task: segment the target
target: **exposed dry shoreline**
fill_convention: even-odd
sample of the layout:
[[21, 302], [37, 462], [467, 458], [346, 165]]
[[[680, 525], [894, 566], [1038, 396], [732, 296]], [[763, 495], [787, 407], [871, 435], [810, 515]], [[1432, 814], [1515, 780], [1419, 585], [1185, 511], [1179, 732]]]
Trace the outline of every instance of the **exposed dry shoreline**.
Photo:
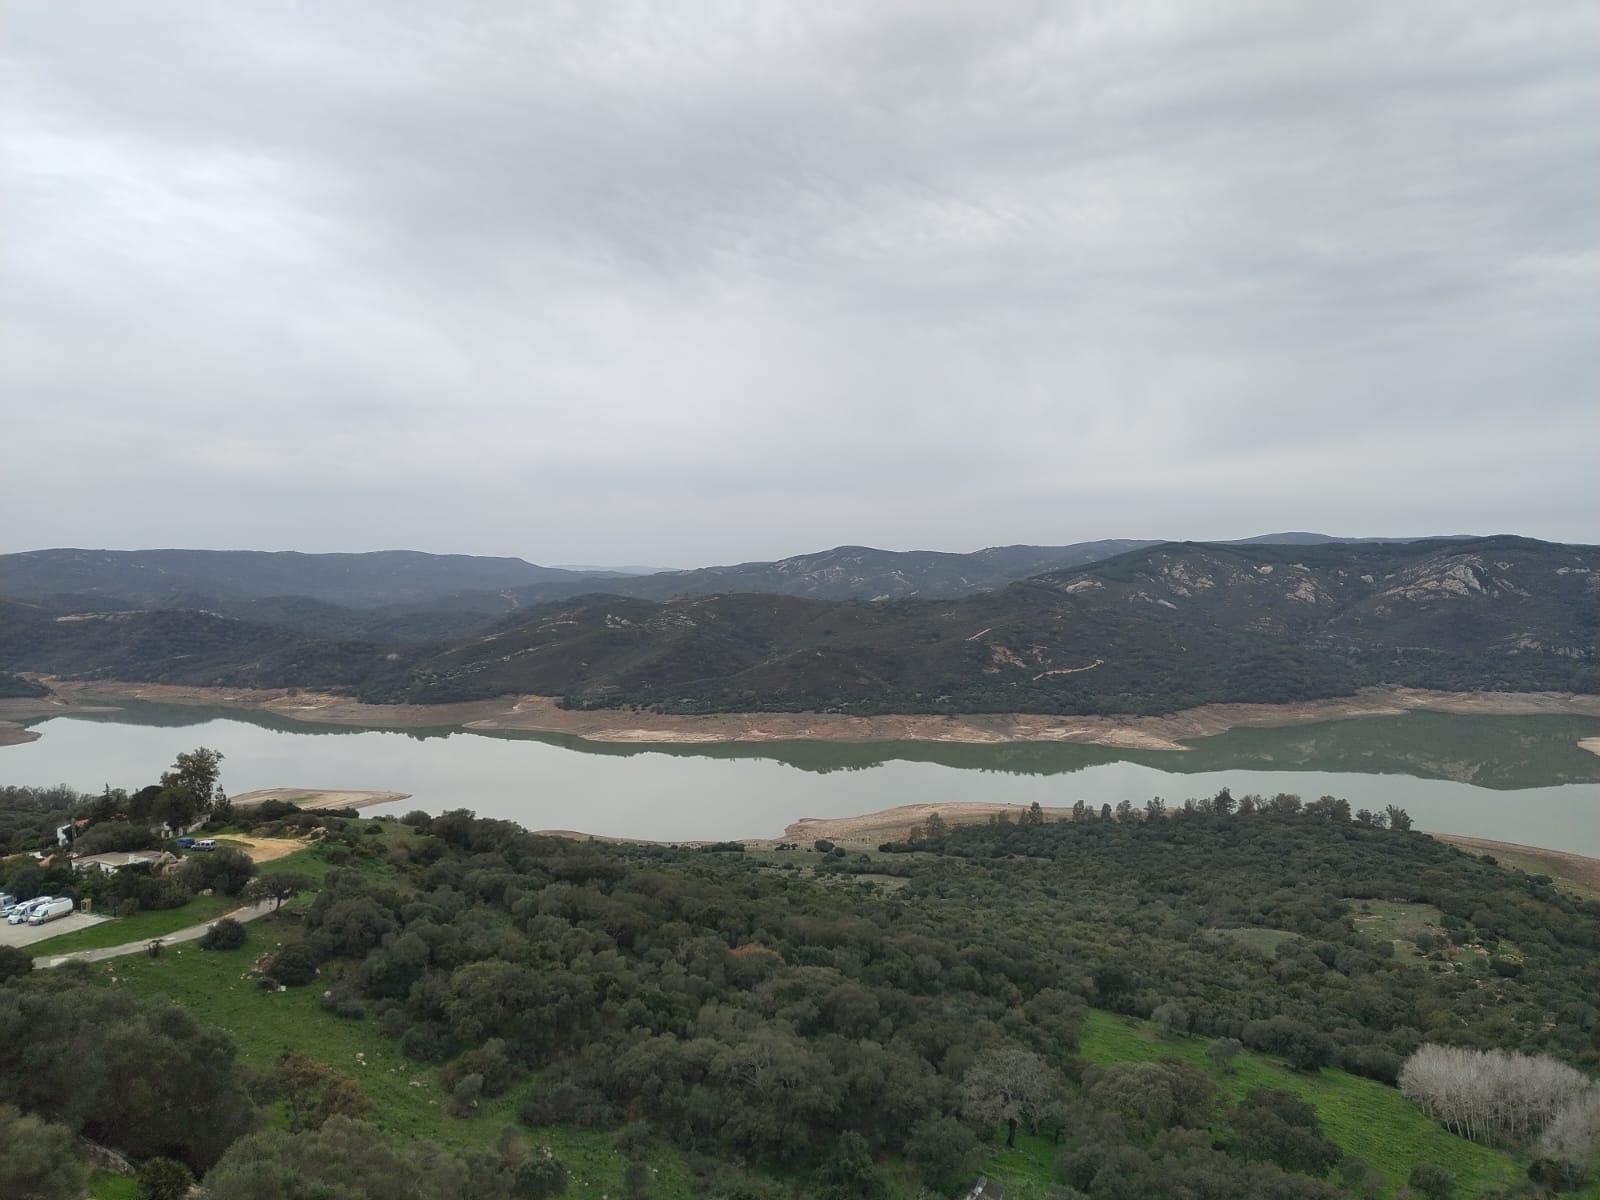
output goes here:
[[231, 798], [234, 808], [258, 805], [269, 800], [281, 800], [293, 803], [302, 810], [353, 809], [376, 806], [410, 798], [411, 794], [402, 792], [296, 788], [279, 788], [257, 789]]
[[[564, 710], [551, 697], [525, 696], [447, 705], [368, 705], [337, 695], [297, 691], [206, 688], [104, 681], [77, 683], [46, 680], [55, 694], [45, 699], [0, 700], [0, 745], [5, 745], [8, 726], [25, 742], [31, 733], [8, 723], [72, 711], [101, 710], [127, 700], [261, 711], [304, 722], [394, 728], [458, 728], [471, 730], [544, 732], [612, 743], [700, 743], [817, 740], [848, 742], [919, 741], [976, 744], [1043, 742], [1092, 744], [1127, 749], [1184, 751], [1182, 740], [1211, 736], [1242, 726], [1283, 726], [1420, 711], [1478, 715], [1566, 714], [1600, 717], [1600, 696], [1559, 693], [1436, 692], [1405, 688], [1367, 688], [1350, 697], [1283, 704], [1215, 704], [1154, 717], [1122, 716], [1068, 717], [1036, 714], [910, 715], [849, 716], [807, 713], [666, 715], [642, 712]], [[1584, 739], [1584, 748], [1600, 754], [1600, 739]]]

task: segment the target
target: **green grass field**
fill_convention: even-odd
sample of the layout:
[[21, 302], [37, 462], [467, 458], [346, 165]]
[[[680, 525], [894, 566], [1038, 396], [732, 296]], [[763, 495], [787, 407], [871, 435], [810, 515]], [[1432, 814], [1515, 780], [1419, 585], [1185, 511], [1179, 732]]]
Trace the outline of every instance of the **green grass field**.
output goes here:
[[113, 918], [90, 927], [34, 943], [27, 949], [30, 954], [43, 957], [151, 940], [191, 926], [208, 922], [238, 907], [241, 903], [238, 899], [221, 896], [197, 896], [185, 906], [175, 909], [143, 911], [128, 917]]
[[[1418, 1112], [1396, 1089], [1337, 1070], [1323, 1069], [1313, 1073], [1297, 1072], [1269, 1056], [1243, 1052], [1234, 1060], [1232, 1074], [1221, 1074], [1205, 1057], [1206, 1039], [1192, 1037], [1164, 1038], [1149, 1023], [1132, 1023], [1108, 1013], [1091, 1011], [1082, 1029], [1081, 1055], [1091, 1062], [1108, 1063], [1177, 1059], [1204, 1068], [1222, 1094], [1236, 1101], [1252, 1088], [1276, 1088], [1296, 1093], [1315, 1106], [1327, 1136], [1383, 1174], [1393, 1188], [1403, 1184], [1413, 1164], [1433, 1161], [1453, 1174], [1460, 1198], [1476, 1197], [1481, 1191], [1510, 1185], [1526, 1177], [1524, 1167], [1507, 1154], [1457, 1138]], [[1014, 1169], [1027, 1176], [1029, 1157], [1020, 1150], [1000, 1161], [995, 1172]], [[1600, 1200], [1599, 1182], [1576, 1194], [1589, 1200]]]
[[89, 1178], [89, 1195], [92, 1200], [140, 1200], [140, 1188], [134, 1179], [111, 1172], [103, 1171], [94, 1171]]

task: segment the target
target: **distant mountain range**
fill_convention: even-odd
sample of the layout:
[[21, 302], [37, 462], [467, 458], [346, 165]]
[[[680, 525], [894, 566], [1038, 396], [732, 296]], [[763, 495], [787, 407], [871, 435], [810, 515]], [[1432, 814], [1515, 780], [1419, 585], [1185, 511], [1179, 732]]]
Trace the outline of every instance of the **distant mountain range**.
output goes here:
[[[539, 566], [520, 559], [398, 551], [323, 554], [175, 549], [129, 551], [52, 549], [0, 556], [0, 597], [98, 609], [154, 607], [209, 609], [247, 618], [265, 615], [239, 605], [257, 601], [275, 601], [273, 623], [295, 623], [286, 597], [357, 609], [495, 614], [596, 592], [657, 600], [735, 592], [754, 592], [828, 599], [950, 598], [998, 588], [1028, 576], [1089, 563], [1160, 543], [1152, 540], [1111, 539], [1060, 546], [1004, 546], [963, 554], [928, 551], [899, 552], [852, 545], [778, 560], [674, 571], [629, 567], [609, 571]], [[1313, 544], [1388, 540], [1335, 538], [1313, 533], [1264, 534], [1240, 543]], [[304, 609], [316, 624], [330, 618], [328, 614]]]
[[[892, 555], [904, 575], [969, 594], [943, 599], [836, 600], [729, 588], [667, 600], [592, 593], [485, 618], [455, 611], [341, 610], [321, 600], [237, 599], [231, 613], [189, 607], [97, 612], [54, 600], [0, 603], [0, 671], [232, 686], [304, 686], [342, 690], [375, 702], [442, 702], [516, 693], [558, 694], [573, 706], [643, 705], [672, 711], [1165, 712], [1213, 701], [1284, 701], [1338, 695], [1381, 683], [1449, 689], [1600, 691], [1600, 548], [1497, 537], [1406, 542], [1163, 543], [1044, 572], [986, 592], [973, 589], [982, 563], [995, 573], [1021, 571], [1069, 548], [1009, 548], [970, 555]], [[883, 552], [850, 549], [724, 570], [719, 578], [848, 590], [877, 575]], [[673, 575], [677, 586], [710, 586], [710, 569]], [[640, 585], [669, 576], [607, 581]]]

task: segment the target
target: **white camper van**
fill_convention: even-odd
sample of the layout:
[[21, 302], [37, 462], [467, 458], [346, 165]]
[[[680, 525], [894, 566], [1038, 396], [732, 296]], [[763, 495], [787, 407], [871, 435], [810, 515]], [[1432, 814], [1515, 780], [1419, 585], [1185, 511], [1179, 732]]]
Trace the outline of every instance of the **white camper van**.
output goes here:
[[24, 902], [15, 907], [10, 913], [7, 918], [9, 924], [17, 925], [27, 923], [35, 910], [42, 907], [52, 901], [53, 897], [46, 896], [35, 898]]
[[35, 907], [27, 922], [31, 925], [36, 926], [70, 914], [74, 908], [74, 901], [69, 898], [60, 898], [50, 900], [43, 905]]

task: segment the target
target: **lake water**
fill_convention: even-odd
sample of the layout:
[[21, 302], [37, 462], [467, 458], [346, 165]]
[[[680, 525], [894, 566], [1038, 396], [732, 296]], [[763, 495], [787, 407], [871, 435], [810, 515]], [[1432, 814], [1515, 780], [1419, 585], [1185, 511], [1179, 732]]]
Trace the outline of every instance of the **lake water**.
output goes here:
[[1101, 747], [1037, 744], [982, 746], [918, 743], [843, 744], [816, 742], [682, 746], [611, 745], [555, 736], [428, 730], [391, 731], [302, 724], [264, 714], [133, 704], [114, 714], [55, 718], [37, 725], [39, 741], [0, 749], [0, 783], [138, 787], [154, 781], [179, 753], [203, 744], [224, 752], [223, 785], [232, 795], [270, 786], [407, 791], [413, 799], [367, 812], [468, 808], [525, 825], [664, 840], [775, 837], [795, 818], [853, 816], [905, 803], [973, 801], [1054, 806], [1142, 803], [1158, 794], [1170, 803], [1217, 792], [1344, 796], [1357, 808], [1399, 804], [1420, 827], [1600, 856], [1600, 758], [1576, 747], [1577, 738], [1600, 735], [1600, 720], [1575, 717], [1465, 717], [1423, 713], [1276, 729], [1247, 729], [1196, 741], [1190, 752], [1121, 752]]

